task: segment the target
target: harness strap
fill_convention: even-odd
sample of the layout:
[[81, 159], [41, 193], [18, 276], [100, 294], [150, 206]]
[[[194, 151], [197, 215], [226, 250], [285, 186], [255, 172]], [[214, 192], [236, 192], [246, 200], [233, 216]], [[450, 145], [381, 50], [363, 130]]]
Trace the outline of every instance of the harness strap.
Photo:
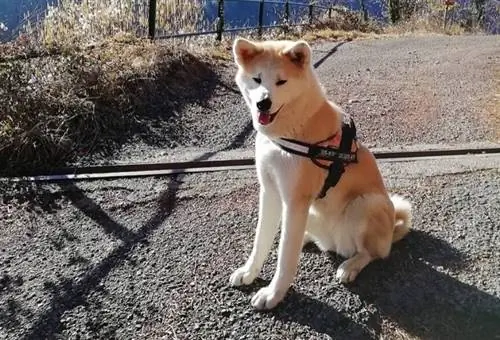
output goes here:
[[[345, 171], [345, 167], [348, 162], [340, 157], [336, 157], [330, 165], [328, 169], [328, 173], [322, 188], [319, 194], [318, 193], [318, 198], [324, 198], [327, 192], [330, 187], [334, 187], [339, 181], [342, 175]], [[339, 149], [341, 154], [345, 154], [347, 153], [355, 157], [352, 162], [357, 162], [356, 153], [351, 153], [352, 142], [356, 139], [356, 128], [353, 120], [351, 119], [350, 123], [344, 123], [342, 127], [342, 135], [340, 144]]]
[[[340, 147], [336, 149], [326, 146], [314, 145], [291, 139], [282, 138], [276, 142], [283, 150], [288, 152], [294, 154], [313, 159], [331, 161], [335, 161], [336, 159], [340, 159], [346, 162], [356, 162], [356, 154], [351, 153], [350, 147], [351, 145], [350, 143], [346, 150], [345, 150]], [[342, 136], [342, 142], [344, 139], [344, 135]], [[344, 129], [343, 127], [343, 135], [344, 134]], [[352, 137], [351, 142], [352, 144]]]
[[[348, 123], [344, 122], [342, 126], [342, 132], [340, 144], [338, 149], [326, 146], [322, 146], [314, 144], [310, 144], [291, 139], [282, 138], [275, 142], [280, 148], [287, 152], [304, 157], [310, 158], [313, 163], [319, 167], [329, 170], [323, 186], [317, 198], [325, 197], [327, 190], [337, 184], [345, 170], [346, 163], [353, 163], [357, 162], [357, 153], [351, 151], [352, 144], [356, 139], [356, 128], [352, 117]], [[333, 162], [329, 166], [321, 164], [318, 160], [324, 160]], [[326, 139], [328, 140], [336, 136], [334, 135]]]

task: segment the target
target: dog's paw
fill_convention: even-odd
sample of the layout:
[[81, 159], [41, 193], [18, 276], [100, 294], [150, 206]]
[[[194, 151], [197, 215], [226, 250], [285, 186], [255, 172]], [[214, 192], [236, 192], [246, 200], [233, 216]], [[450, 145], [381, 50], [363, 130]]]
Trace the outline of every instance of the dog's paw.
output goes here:
[[354, 267], [347, 261], [344, 261], [338, 268], [336, 274], [336, 278], [341, 281], [339, 282], [345, 283], [349, 283], [354, 281], [360, 271], [356, 268], [352, 268]]
[[243, 266], [234, 271], [232, 275], [230, 277], [230, 282], [231, 286], [235, 286], [248, 285], [252, 283], [255, 279], [257, 275], [258, 274], [254, 271], [250, 270], [247, 266]]
[[281, 291], [269, 286], [262, 288], [252, 297], [251, 302], [252, 306], [258, 310], [269, 310], [274, 308], [283, 298], [286, 292], [287, 291]]

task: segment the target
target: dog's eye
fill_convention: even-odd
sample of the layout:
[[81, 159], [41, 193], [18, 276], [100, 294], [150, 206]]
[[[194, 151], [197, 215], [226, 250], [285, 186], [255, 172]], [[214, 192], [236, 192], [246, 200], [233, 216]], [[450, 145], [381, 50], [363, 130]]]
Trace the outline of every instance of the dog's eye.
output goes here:
[[253, 78], [254, 81], [258, 84], [262, 83], [261, 82], [261, 79], [259, 78]]
[[275, 85], [280, 86], [286, 83], [288, 81], [286, 80], [279, 80], [279, 81], [275, 83], [277, 84]]

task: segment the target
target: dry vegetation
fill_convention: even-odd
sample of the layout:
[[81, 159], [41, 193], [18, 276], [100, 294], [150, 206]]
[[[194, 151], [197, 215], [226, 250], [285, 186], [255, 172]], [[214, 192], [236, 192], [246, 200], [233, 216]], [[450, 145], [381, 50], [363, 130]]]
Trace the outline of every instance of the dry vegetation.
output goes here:
[[149, 124], [161, 115], [164, 120], [177, 113], [176, 103], [197, 94], [192, 92], [193, 82], [212, 76], [212, 66], [189, 52], [173, 51], [169, 46], [153, 44], [147, 41], [122, 42], [111, 40], [89, 50], [66, 52], [48, 57], [34, 58], [4, 62], [0, 74], [0, 83], [5, 85], [0, 90], [0, 106], [2, 113], [0, 120], [0, 162], [3, 172], [16, 173], [23, 170], [40, 169], [65, 164], [89, 153], [99, 151], [104, 152], [111, 151], [116, 145], [147, 129]]
[[[14, 42], [0, 45], [0, 174], [17, 174], [59, 166], [79, 160], [94, 152], [111, 152], [122, 143], [138, 134], [147, 134], [147, 126], [155, 119], [169, 119], [177, 114], [186, 102], [197, 100], [196, 85], [199, 81], [215, 78], [214, 65], [217, 61], [230, 59], [229, 47], [231, 42], [227, 39], [217, 46], [213, 45], [213, 36], [192, 40], [190, 44], [180, 40], [181, 48], [172, 41], [166, 44], [154, 43], [136, 37], [145, 35], [147, 30], [147, 9], [144, 1], [120, 0], [60, 0], [59, 6], [50, 7], [44, 19], [25, 23], [24, 33]], [[320, 39], [352, 39], [387, 32], [387, 29], [374, 22], [363, 20], [358, 13], [338, 9], [330, 20], [324, 16], [307, 28], [291, 28], [285, 33], [280, 29], [267, 32], [266, 37]], [[160, 32], [193, 31], [202, 25], [200, 3], [195, 1], [171, 0], [158, 0], [158, 28]], [[419, 21], [411, 17], [405, 20], [405, 24], [392, 30], [408, 29], [408, 25], [423, 26]], [[430, 23], [430, 16], [422, 22]], [[430, 24], [426, 29], [435, 30]], [[197, 57], [202, 52], [205, 58]], [[200, 51], [200, 46], [208, 46]]]
[[[28, 20], [24, 26], [24, 32], [38, 43], [45, 46], [72, 45], [84, 46], [96, 43], [125, 32], [133, 36], [146, 36], [148, 29], [148, 0], [84, 0], [80, 1], [68, 0], [58, 0], [57, 5], [49, 6], [45, 16], [32, 22]], [[172, 0], [157, 0], [157, 28], [158, 32], [194, 31], [202, 25], [202, 3], [198, 1]]]

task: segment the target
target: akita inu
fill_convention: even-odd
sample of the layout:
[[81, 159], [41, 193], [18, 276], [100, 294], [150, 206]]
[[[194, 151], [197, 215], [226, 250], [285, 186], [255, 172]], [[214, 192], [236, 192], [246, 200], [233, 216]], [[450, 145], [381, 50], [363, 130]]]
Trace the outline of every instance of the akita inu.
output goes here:
[[356, 140], [354, 123], [348, 120], [343, 110], [328, 100], [317, 78], [311, 62], [311, 49], [305, 41], [275, 41], [255, 42], [239, 38], [233, 44], [234, 58], [238, 68], [235, 80], [251, 113], [253, 125], [257, 132], [256, 141], [256, 165], [260, 188], [258, 222], [252, 251], [246, 263], [231, 275], [230, 283], [235, 286], [250, 284], [258, 275], [269, 253], [280, 222], [282, 226], [278, 252], [277, 268], [269, 285], [259, 290], [250, 301], [256, 309], [272, 309], [283, 299], [296, 274], [302, 247], [307, 241], [313, 241], [322, 251], [334, 251], [348, 259], [339, 266], [336, 276], [343, 283], [352, 282], [361, 270], [374, 259], [388, 257], [392, 244], [408, 234], [411, 222], [411, 203], [399, 196], [388, 194], [374, 157], [368, 149]]

